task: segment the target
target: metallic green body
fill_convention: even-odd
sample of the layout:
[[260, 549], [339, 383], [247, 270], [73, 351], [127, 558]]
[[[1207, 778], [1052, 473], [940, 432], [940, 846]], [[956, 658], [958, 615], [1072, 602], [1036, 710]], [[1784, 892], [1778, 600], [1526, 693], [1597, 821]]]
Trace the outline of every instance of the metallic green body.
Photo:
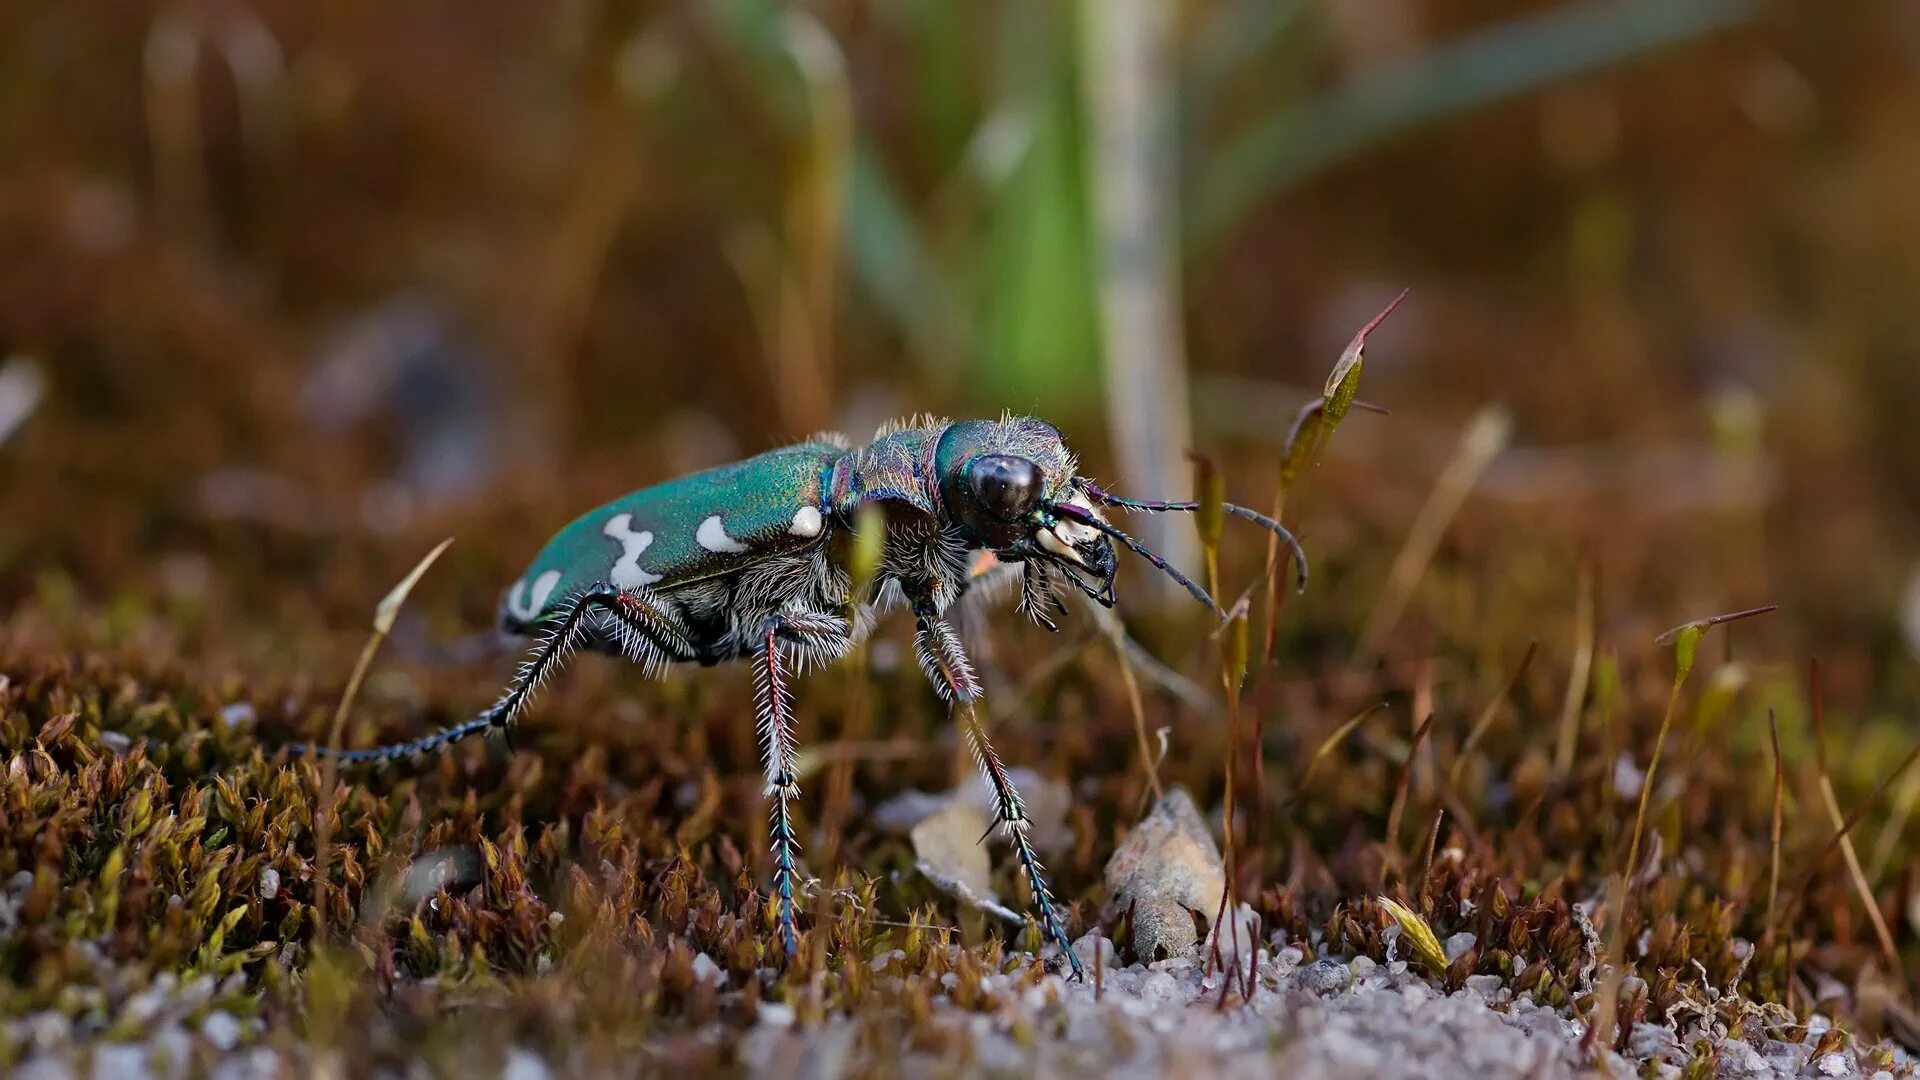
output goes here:
[[808, 442], [770, 451], [742, 461], [696, 473], [622, 496], [577, 518], [552, 538], [508, 592], [503, 605], [503, 619], [509, 627], [525, 627], [548, 619], [571, 593], [602, 581], [624, 589], [645, 588], [662, 591], [732, 572], [758, 559], [800, 551], [824, 543], [830, 532], [831, 498], [835, 467], [850, 456], [847, 449], [823, 442]]

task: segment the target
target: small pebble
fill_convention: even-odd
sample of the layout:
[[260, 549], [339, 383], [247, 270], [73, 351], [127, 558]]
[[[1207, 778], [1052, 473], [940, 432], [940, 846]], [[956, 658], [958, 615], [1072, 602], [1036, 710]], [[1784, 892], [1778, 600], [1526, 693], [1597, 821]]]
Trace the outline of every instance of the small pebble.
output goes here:
[[1631, 799], [1637, 797], [1645, 779], [1645, 775], [1635, 764], [1630, 754], [1624, 752], [1615, 760], [1612, 779], [1616, 793], [1621, 799]]
[[247, 702], [238, 702], [226, 706], [221, 710], [219, 717], [222, 723], [229, 728], [235, 728], [250, 725], [255, 721], [257, 714], [253, 706]]
[[758, 1005], [758, 1021], [761, 1025], [784, 1029], [792, 1026], [796, 1019], [796, 1011], [784, 1002], [763, 1002]]
[[101, 741], [108, 749], [117, 754], [125, 754], [131, 747], [133, 741], [131, 737], [121, 732], [108, 730], [103, 730], [100, 734]]
[[548, 1080], [551, 1074], [543, 1059], [527, 1049], [520, 1047], [513, 1047], [508, 1053], [501, 1072], [502, 1080]]
[[1139, 992], [1141, 997], [1152, 1002], [1163, 1002], [1170, 1001], [1179, 993], [1179, 987], [1172, 975], [1164, 971], [1156, 971], [1141, 984]]
[[202, 974], [191, 979], [182, 987], [176, 997], [176, 1004], [181, 1011], [190, 1011], [210, 1001], [215, 994], [218, 985], [216, 979], [210, 974]]
[[234, 1016], [224, 1010], [218, 1010], [209, 1014], [201, 1023], [201, 1034], [219, 1050], [223, 1052], [231, 1051], [238, 1043], [241, 1036], [240, 1024]]
[[713, 959], [705, 953], [697, 953], [692, 962], [692, 971], [696, 981], [720, 984], [725, 982], [725, 973]]
[[44, 1010], [31, 1015], [23, 1022], [28, 1042], [42, 1049], [53, 1049], [68, 1042], [72, 1034], [72, 1025], [68, 1017], [55, 1010]]
[[1841, 1053], [1835, 1052], [1821, 1056], [1815, 1063], [1815, 1068], [1821, 1075], [1835, 1077], [1844, 1076], [1852, 1072], [1847, 1056]]
[[48, 1056], [29, 1058], [25, 1063], [15, 1067], [11, 1073], [13, 1080], [72, 1080], [75, 1074], [65, 1062]]
[[288, 1070], [270, 1047], [260, 1046], [242, 1054], [225, 1057], [215, 1065], [210, 1075], [213, 1080], [271, 1080], [286, 1074]]
[[1746, 1076], [1763, 1075], [1771, 1071], [1765, 1058], [1751, 1045], [1741, 1040], [1728, 1039], [1722, 1041], [1718, 1047], [1720, 1075]]
[[1444, 949], [1447, 960], [1451, 963], [1471, 949], [1477, 944], [1477, 936], [1469, 931], [1451, 935], [1444, 944]]
[[163, 1066], [163, 1072], [169, 1076], [183, 1075], [185, 1068], [191, 1061], [194, 1048], [192, 1038], [179, 1024], [170, 1024], [149, 1037], [150, 1059]]
[[153, 1075], [147, 1064], [147, 1053], [144, 1047], [130, 1044], [117, 1043], [98, 1045], [93, 1052], [93, 1076], [98, 1080], [143, 1080]]
[[1475, 992], [1488, 1001], [1496, 1000], [1498, 995], [1504, 984], [1500, 976], [1491, 974], [1469, 975], [1464, 982], [1466, 989]]
[[1320, 996], [1324, 996], [1345, 990], [1352, 980], [1352, 976], [1345, 964], [1330, 958], [1316, 961], [1301, 973], [1301, 984], [1310, 992]]
[[261, 899], [270, 900], [276, 897], [281, 881], [281, 877], [277, 869], [270, 867], [262, 868], [259, 880], [259, 888]]
[[164, 1005], [164, 989], [156, 986], [130, 996], [125, 1002], [121, 1015], [122, 1019], [134, 1025], [144, 1025], [156, 1017]]
[[1105, 937], [1096, 929], [1084, 935], [1072, 943], [1072, 950], [1085, 968], [1090, 970], [1094, 967], [1097, 955], [1100, 966], [1107, 968], [1117, 967], [1118, 961], [1117, 951], [1113, 942]]

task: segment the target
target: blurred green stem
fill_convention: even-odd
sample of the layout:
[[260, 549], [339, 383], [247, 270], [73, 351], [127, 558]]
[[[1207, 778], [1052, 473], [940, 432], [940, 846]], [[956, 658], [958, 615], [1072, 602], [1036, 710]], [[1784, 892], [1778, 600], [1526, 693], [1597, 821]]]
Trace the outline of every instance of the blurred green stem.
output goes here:
[[[1137, 491], [1174, 493], [1184, 455], [1192, 446], [1176, 245], [1177, 170], [1170, 110], [1161, 107], [1170, 95], [1174, 9], [1166, 0], [1099, 0], [1082, 6], [1082, 73], [1088, 125], [1087, 177], [1094, 209], [1093, 244], [1109, 430], [1119, 471]], [[1168, 519], [1150, 518], [1139, 524], [1143, 539], [1176, 566], [1193, 566], [1193, 533]], [[1170, 600], [1176, 591], [1168, 578], [1154, 577], [1152, 589], [1156, 600]]]

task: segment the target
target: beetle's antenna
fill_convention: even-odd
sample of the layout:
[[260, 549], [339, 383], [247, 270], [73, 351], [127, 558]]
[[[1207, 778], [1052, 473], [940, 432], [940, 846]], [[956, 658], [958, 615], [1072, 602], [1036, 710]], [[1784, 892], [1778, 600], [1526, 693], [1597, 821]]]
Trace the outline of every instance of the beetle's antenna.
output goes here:
[[[1291, 550], [1297, 569], [1297, 591], [1304, 592], [1308, 582], [1308, 566], [1304, 550], [1292, 533], [1276, 520], [1251, 509], [1231, 503], [1221, 503], [1223, 510], [1229, 514], [1257, 524], [1275, 533]], [[1201, 508], [1198, 502], [1176, 502], [1133, 499], [1112, 494], [1090, 481], [1082, 479], [1080, 483], [1089, 496], [1101, 504], [1129, 510], [1154, 513], [1174, 511], [1195, 512]]]
[[1090, 527], [1120, 542], [1176, 581], [1218, 616], [1223, 614], [1216, 602], [1205, 590], [1158, 555], [1127, 534], [1101, 520], [1085, 509], [1071, 504], [1057, 504], [1052, 507], [1055, 512], [1076, 522]]

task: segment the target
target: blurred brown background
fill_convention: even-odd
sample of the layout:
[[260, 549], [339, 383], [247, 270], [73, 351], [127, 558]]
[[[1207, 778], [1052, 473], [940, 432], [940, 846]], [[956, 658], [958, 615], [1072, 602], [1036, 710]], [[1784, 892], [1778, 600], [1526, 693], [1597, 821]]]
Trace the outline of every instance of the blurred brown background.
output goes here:
[[604, 497], [832, 425], [864, 433], [896, 412], [1033, 410], [1062, 424], [1097, 474], [1139, 494], [1181, 493], [1192, 447], [1218, 459], [1242, 500], [1265, 505], [1285, 428], [1353, 331], [1401, 286], [1413, 295], [1372, 342], [1362, 395], [1393, 413], [1350, 419], [1297, 513], [1335, 610], [1367, 611], [1411, 522], [1476, 410], [1497, 405], [1510, 424], [1402, 625], [1474, 634], [1452, 588], [1540, 612], [1477, 642], [1487, 654], [1565, 635], [1582, 551], [1599, 560], [1604, 634], [1635, 645], [1682, 618], [1769, 601], [1788, 609], [1767, 628], [1793, 656], [1832, 646], [1836, 698], [1910, 702], [1915, 568], [1920, 565], [1920, 304], [1920, 5], [1653, 0], [1560, 4], [1427, 0], [1134, 0], [1081, 4], [714, 0], [661, 3], [25, 3], [0, 6], [0, 598], [20, 621], [77, 610], [174, 613], [139, 626], [185, 650], [275, 651], [287, 625], [338, 630], [346, 652], [372, 601], [441, 534], [461, 538], [414, 605], [440, 637], [485, 624], [502, 584], [555, 526]]

